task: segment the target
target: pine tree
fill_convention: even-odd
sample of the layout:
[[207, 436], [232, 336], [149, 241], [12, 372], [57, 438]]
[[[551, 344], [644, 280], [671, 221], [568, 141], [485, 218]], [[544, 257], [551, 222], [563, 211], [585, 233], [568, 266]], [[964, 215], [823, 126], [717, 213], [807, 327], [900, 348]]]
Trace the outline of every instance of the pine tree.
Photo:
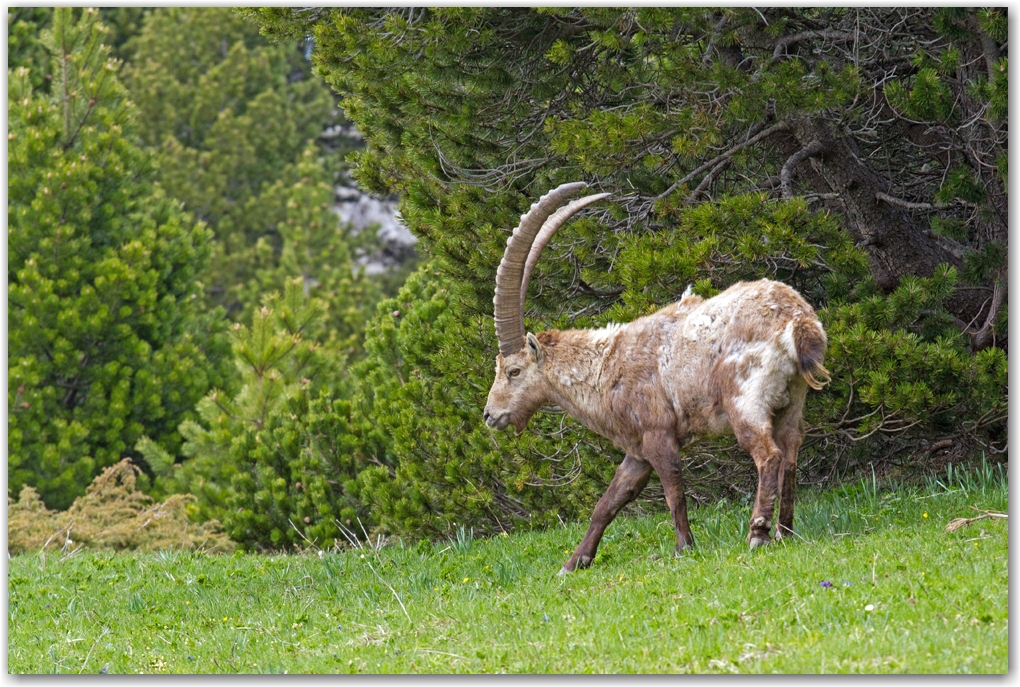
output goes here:
[[314, 146], [309, 146], [295, 164], [287, 168], [280, 179], [263, 190], [257, 201], [258, 213], [265, 225], [273, 227], [280, 246], [278, 252], [264, 236], [256, 244], [255, 274], [241, 293], [243, 302], [256, 304], [264, 293], [284, 290], [286, 282], [299, 277], [305, 294], [327, 302], [327, 320], [323, 325], [337, 337], [337, 346], [351, 355], [359, 349], [368, 306], [374, 300], [375, 286], [364, 277], [363, 271], [355, 271], [345, 239], [345, 233], [333, 208], [333, 188], [328, 182], [328, 174]]
[[135, 145], [136, 114], [116, 76], [118, 66], [103, 43], [104, 29], [95, 10], [83, 10], [76, 21], [69, 9], [54, 10], [50, 29], [42, 33], [42, 42], [51, 57], [52, 84], [48, 94], [34, 91], [31, 71], [23, 67], [9, 73], [8, 301], [9, 431], [9, 490], [17, 493], [25, 483], [36, 488], [50, 507], [66, 508], [103, 469], [134, 453], [134, 444], [143, 433], [173, 455], [182, 443], [175, 426], [192, 415], [194, 405], [211, 387], [224, 384], [226, 341], [219, 313], [205, 312], [197, 279], [209, 256], [209, 231], [152, 184], [150, 158]]
[[[283, 470], [277, 477], [309, 494], [335, 495], [332, 487], [313, 488], [314, 477], [290, 479], [301, 467], [279, 468], [292, 459], [297, 465], [307, 456], [249, 455], [268, 432], [284, 432], [296, 442], [309, 440], [317, 403], [328, 403], [346, 387], [344, 359], [359, 352], [366, 311], [377, 298], [375, 286], [353, 267], [345, 235], [333, 207], [333, 187], [344, 148], [310, 142], [329, 127], [343, 123], [324, 84], [309, 79], [307, 59], [294, 48], [300, 41], [281, 46], [267, 45], [254, 26], [227, 9], [164, 9], [148, 14], [141, 33], [130, 41], [129, 85], [151, 124], [142, 139], [158, 149], [159, 178], [163, 187], [180, 198], [215, 228], [214, 253], [206, 275], [213, 299], [229, 306], [234, 321], [251, 325], [233, 332], [237, 374], [230, 387], [213, 390], [197, 405], [198, 419], [181, 423], [183, 462], [143, 436], [136, 447], [156, 469], [156, 493], [190, 492], [199, 496], [195, 517], [230, 520], [243, 505], [258, 490], [246, 479], [259, 470]], [[294, 336], [281, 316], [283, 304], [312, 317], [301, 332], [319, 365], [329, 358], [328, 371], [305, 372], [313, 387], [302, 388], [290, 368], [255, 365], [249, 355], [275, 343], [273, 336]], [[297, 535], [286, 523], [291, 518], [304, 529], [304, 516], [285, 511], [282, 522], [286, 535], [279, 541], [279, 528], [254, 526], [260, 537], [276, 531], [275, 546]], [[254, 542], [247, 525], [235, 527], [242, 541]], [[302, 412], [284, 411], [292, 404], [302, 405]], [[320, 517], [308, 529], [318, 533]], [[326, 518], [323, 532], [336, 527]], [[298, 356], [296, 348], [280, 364]], [[323, 400], [316, 395], [330, 389]]]
[[[261, 301], [256, 271], [279, 262], [282, 239], [276, 228], [276, 213], [267, 213], [261, 194], [280, 180], [293, 177], [308, 143], [344, 121], [328, 88], [320, 80], [311, 78], [310, 67], [302, 51], [301, 41], [273, 46], [260, 36], [256, 26], [229, 8], [158, 8], [145, 17], [141, 32], [132, 40], [126, 82], [146, 121], [141, 133], [145, 146], [159, 147], [158, 164], [159, 181], [168, 194], [183, 201], [186, 208], [208, 224], [215, 234], [214, 253], [203, 279], [212, 302], [224, 305], [237, 322]], [[345, 149], [316, 146], [329, 182], [340, 170]]]
[[[8, 69], [15, 70], [21, 66], [29, 70], [29, 78], [35, 92], [48, 92], [53, 76], [50, 72], [51, 61], [49, 53], [41, 40], [42, 32], [51, 27], [53, 13], [50, 7], [10, 7], [8, 14]], [[106, 28], [104, 43], [110, 47], [111, 56], [123, 61], [125, 44], [137, 33], [139, 24], [148, 9], [135, 7], [98, 8], [100, 19]], [[77, 18], [83, 10], [74, 9], [71, 17]]]
[[315, 394], [336, 384], [344, 365], [344, 356], [331, 345], [335, 340], [335, 333], [324, 331], [326, 302], [305, 296], [301, 279], [289, 280], [285, 292], [268, 294], [260, 308], [252, 314], [249, 327], [236, 322], [230, 331], [235, 364], [240, 377], [239, 390], [233, 395], [220, 389], [214, 389], [196, 405], [199, 418], [186, 420], [179, 428], [185, 442], [181, 450], [188, 460], [178, 464], [157, 445], [145, 439], [137, 447], [157, 469], [161, 493], [188, 492], [199, 495], [203, 518], [224, 516], [223, 508], [230, 498], [229, 484], [237, 472], [236, 463], [231, 457], [231, 445], [249, 431], [260, 432], [277, 416], [291, 399], [302, 394]]
[[[526, 324], [533, 329], [598, 325], [675, 301], [691, 281], [705, 295], [741, 279], [768, 276], [789, 282], [807, 294], [829, 330], [832, 388], [809, 401], [808, 420], [818, 441], [804, 448], [803, 471], [852, 469], [885, 456], [926, 455], [949, 438], [958, 451], [1004, 451], [1006, 430], [1007, 56], [1005, 12], [996, 9], [572, 8], [321, 9], [301, 12], [285, 9], [249, 10], [276, 37], [314, 35], [316, 70], [343, 96], [342, 107], [369, 143], [357, 157], [356, 177], [370, 192], [401, 194], [401, 216], [418, 238], [431, 266], [408, 286], [408, 303], [396, 309], [434, 318], [368, 354], [393, 392], [372, 393], [366, 412], [392, 432], [383, 464], [360, 473], [380, 520], [396, 531], [449, 531], [454, 520], [496, 530], [514, 509], [513, 524], [545, 516], [540, 496], [514, 494], [505, 481], [508, 467], [534, 465], [531, 442], [550, 432], [543, 453], [562, 461], [578, 447], [598, 480], [597, 442], [583, 430], [550, 433], [559, 418], [547, 415], [532, 424], [532, 438], [498, 438], [498, 454], [475, 440], [495, 349], [488, 337], [493, 279], [510, 228], [538, 195], [561, 182], [582, 179], [614, 199], [569, 224], [549, 246], [532, 281]], [[739, 483], [741, 461], [727, 459], [732, 443], [706, 448], [712, 457], [693, 466], [700, 487]], [[369, 326], [370, 341], [389, 335], [393, 316], [381, 311]], [[563, 500], [591, 489], [583, 474], [570, 483]], [[469, 478], [484, 496], [469, 502]]]
[[[363, 304], [372, 287], [354, 272], [331, 205], [332, 189], [324, 180], [325, 172], [309, 147], [296, 166], [259, 196], [260, 215], [276, 226], [283, 243], [279, 258], [262, 242], [256, 251], [269, 254], [242, 296], [259, 303], [243, 312], [251, 327], [236, 326], [232, 333], [238, 377], [233, 383], [241, 392], [234, 398], [228, 390], [214, 389], [196, 408], [202, 422], [186, 421], [178, 428], [185, 440], [182, 451], [186, 459], [181, 463], [145, 437], [136, 446], [161, 478], [156, 483], [161, 493], [188, 492], [200, 495], [199, 517], [224, 519], [231, 481], [236, 472], [231, 443], [252, 429], [262, 432], [267, 422], [303, 436], [304, 414], [282, 413], [281, 407], [297, 394], [305, 404], [323, 388], [339, 392], [347, 388], [345, 360], [360, 350], [364, 319]], [[300, 336], [309, 350], [284, 346], [284, 338]], [[299, 392], [298, 379], [315, 382], [313, 388]], [[274, 353], [282, 351], [280, 361], [271, 360]]]

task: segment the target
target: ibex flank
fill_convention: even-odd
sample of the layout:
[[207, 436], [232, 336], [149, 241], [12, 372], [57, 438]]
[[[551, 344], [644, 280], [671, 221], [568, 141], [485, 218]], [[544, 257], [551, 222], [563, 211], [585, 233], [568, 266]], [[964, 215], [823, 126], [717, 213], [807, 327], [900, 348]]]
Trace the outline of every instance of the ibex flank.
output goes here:
[[586, 427], [610, 440], [626, 454], [609, 486], [597, 504], [588, 531], [560, 574], [591, 565], [604, 531], [620, 510], [643, 490], [653, 469], [659, 475], [675, 527], [678, 552], [694, 545], [687, 514], [680, 449], [692, 439], [732, 433], [758, 468], [758, 487], [747, 536], [751, 549], [769, 543], [778, 496], [777, 539], [793, 531], [797, 455], [804, 436], [803, 411], [808, 386], [819, 390], [830, 378], [823, 365], [827, 337], [812, 307], [791, 287], [771, 280], [737, 283], [707, 301], [688, 292], [677, 302], [631, 322], [595, 330], [550, 331], [525, 334], [523, 312], [529, 277], [541, 252], [557, 229], [581, 208], [610, 194], [594, 194], [565, 203], [587, 185], [579, 182], [558, 186], [532, 205], [510, 237], [495, 280], [495, 324], [500, 351], [483, 418], [491, 429], [501, 430], [511, 424], [520, 434], [533, 414], [544, 405], [555, 404]]

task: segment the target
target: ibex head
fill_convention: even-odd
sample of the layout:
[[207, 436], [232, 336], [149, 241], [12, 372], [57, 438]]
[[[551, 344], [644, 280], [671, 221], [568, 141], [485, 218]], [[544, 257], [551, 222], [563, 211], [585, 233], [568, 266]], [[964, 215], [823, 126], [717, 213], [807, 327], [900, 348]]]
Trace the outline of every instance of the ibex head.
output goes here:
[[563, 205], [565, 201], [587, 186], [583, 181], [561, 185], [540, 198], [522, 218], [507, 242], [506, 250], [497, 272], [494, 302], [496, 331], [500, 350], [496, 363], [496, 374], [484, 412], [486, 425], [498, 430], [512, 424], [520, 434], [533, 414], [548, 401], [550, 386], [543, 371], [544, 356], [541, 344], [536, 336], [530, 333], [525, 336], [524, 321], [524, 304], [531, 273], [542, 251], [553, 235], [572, 215], [585, 206], [610, 195], [605, 193], [586, 196]]
[[524, 429], [531, 416], [548, 400], [548, 382], [543, 371], [543, 350], [534, 334], [528, 333], [526, 346], [519, 351], [506, 357], [501, 354], [497, 357], [495, 377], [484, 413], [485, 421], [489, 427], [500, 430], [512, 423], [519, 434]]

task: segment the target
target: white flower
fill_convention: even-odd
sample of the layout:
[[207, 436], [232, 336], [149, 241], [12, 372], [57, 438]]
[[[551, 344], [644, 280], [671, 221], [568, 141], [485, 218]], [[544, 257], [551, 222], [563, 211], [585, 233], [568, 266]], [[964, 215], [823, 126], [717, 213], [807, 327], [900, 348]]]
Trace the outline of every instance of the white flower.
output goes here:
[[869, 612], [874, 610], [874, 606], [873, 604], [869, 604], [865, 606], [864, 610]]

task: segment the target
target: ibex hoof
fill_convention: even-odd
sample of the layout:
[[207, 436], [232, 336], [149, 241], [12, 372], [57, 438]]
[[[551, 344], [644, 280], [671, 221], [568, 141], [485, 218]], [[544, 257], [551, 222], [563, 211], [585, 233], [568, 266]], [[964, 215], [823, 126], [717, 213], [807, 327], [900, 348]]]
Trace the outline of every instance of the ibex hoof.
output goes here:
[[573, 572], [574, 571], [570, 570], [565, 566], [563, 566], [557, 574], [557, 576], [564, 576]]
[[768, 537], [760, 537], [756, 536], [750, 538], [749, 543], [751, 551], [761, 546], [765, 546], [770, 543]]
[[572, 557], [564, 564], [558, 575], [563, 575], [574, 572], [577, 570], [586, 568], [590, 566], [592, 562], [592, 557], [585, 555], [583, 555], [576, 558]]

